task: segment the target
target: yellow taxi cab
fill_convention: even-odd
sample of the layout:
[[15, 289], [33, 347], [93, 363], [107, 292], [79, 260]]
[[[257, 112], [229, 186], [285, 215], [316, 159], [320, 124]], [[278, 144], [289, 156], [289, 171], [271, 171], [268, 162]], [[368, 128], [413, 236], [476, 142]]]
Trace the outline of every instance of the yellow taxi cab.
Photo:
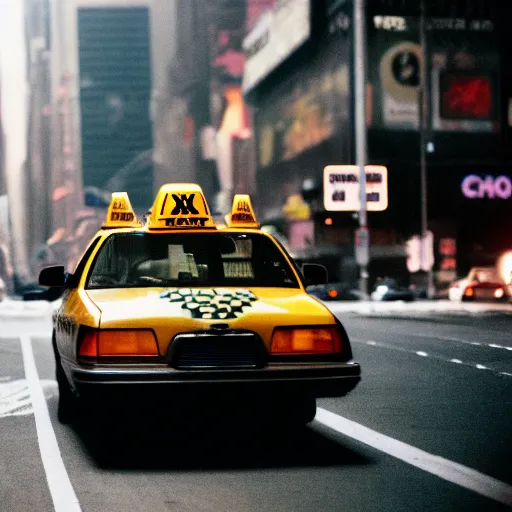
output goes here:
[[58, 416], [61, 422], [70, 422], [80, 410], [101, 405], [107, 410], [125, 399], [132, 405], [151, 403], [172, 410], [174, 403], [185, 397], [242, 398], [245, 403], [274, 404], [267, 410], [281, 413], [299, 423], [311, 422], [316, 412], [316, 398], [344, 396], [360, 382], [360, 365], [354, 361], [347, 333], [335, 316], [318, 300], [306, 293], [305, 286], [326, 281], [325, 267], [305, 264], [300, 270], [278, 242], [260, 229], [248, 195], [236, 195], [224, 225], [215, 224], [202, 191], [198, 185], [184, 183], [161, 186], [145, 223], [136, 217], [126, 193], [113, 193], [105, 224], [90, 243], [73, 274], [67, 274], [62, 266], [42, 269], [39, 278], [41, 286], [65, 288], [61, 304], [53, 315], [53, 343], [59, 392]]

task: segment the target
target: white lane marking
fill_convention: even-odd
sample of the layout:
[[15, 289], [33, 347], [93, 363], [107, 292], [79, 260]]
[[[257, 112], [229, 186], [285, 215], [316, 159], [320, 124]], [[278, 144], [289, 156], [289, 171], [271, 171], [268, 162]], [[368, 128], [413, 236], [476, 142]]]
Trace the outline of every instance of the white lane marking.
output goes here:
[[64, 465], [56, 437], [52, 425], [42, 387], [39, 379], [32, 347], [31, 339], [27, 336], [21, 336], [20, 338], [26, 379], [32, 400], [37, 433], [41, 456], [55, 512], [81, 512], [81, 508]]
[[512, 486], [468, 467], [424, 451], [370, 429], [360, 424], [319, 407], [314, 420], [339, 433], [348, 436], [438, 477], [508, 506], [512, 506]]
[[22, 380], [17, 380], [10, 382], [0, 384], [0, 418], [3, 417], [23, 415], [28, 415], [31, 411], [31, 402], [28, 387], [26, 381]]
[[454, 363], [465, 366], [470, 368], [483, 370], [484, 369], [497, 376], [501, 376], [512, 377], [511, 373], [500, 371], [494, 368], [486, 366], [473, 362], [467, 362], [457, 359], [452, 359], [426, 353], [422, 351], [416, 351], [393, 345], [387, 343], [379, 342], [372, 340], [370, 341], [357, 338], [351, 338], [351, 341], [355, 343], [361, 343], [375, 347], [388, 349], [409, 354], [419, 355], [423, 357], [426, 357], [440, 361]]
[[[25, 416], [33, 414], [33, 408], [27, 381], [23, 379], [7, 382], [7, 383], [0, 381], [0, 418], [15, 416]], [[57, 384], [55, 380], [41, 380], [40, 382], [46, 400], [57, 395]]]
[[508, 346], [495, 343], [486, 343], [482, 342], [470, 341], [464, 339], [446, 336], [426, 334], [411, 333], [407, 333], [407, 336], [418, 338], [431, 339], [447, 341], [460, 343], [475, 346], [480, 346], [484, 347], [495, 348], [510, 351], [512, 351], [512, 346]]

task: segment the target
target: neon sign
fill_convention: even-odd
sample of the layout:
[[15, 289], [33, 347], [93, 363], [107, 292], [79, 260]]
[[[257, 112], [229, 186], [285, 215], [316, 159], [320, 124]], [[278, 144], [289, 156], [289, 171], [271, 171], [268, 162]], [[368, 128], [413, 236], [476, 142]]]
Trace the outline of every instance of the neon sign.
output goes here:
[[496, 198], [505, 200], [512, 198], [512, 179], [503, 175], [495, 177], [489, 175], [482, 177], [472, 174], [465, 177], [461, 185], [462, 192], [466, 198], [471, 199], [477, 198], [479, 199], [486, 198], [494, 199]]

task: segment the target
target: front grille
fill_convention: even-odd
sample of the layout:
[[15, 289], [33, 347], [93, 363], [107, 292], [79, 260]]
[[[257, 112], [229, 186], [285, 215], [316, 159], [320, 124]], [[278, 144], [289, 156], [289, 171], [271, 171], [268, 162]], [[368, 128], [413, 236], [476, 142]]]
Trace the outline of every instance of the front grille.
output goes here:
[[177, 335], [171, 344], [169, 356], [171, 366], [177, 369], [213, 369], [246, 368], [260, 368], [265, 365], [267, 352], [260, 338], [255, 333], [237, 332], [231, 332], [224, 334], [199, 332]]

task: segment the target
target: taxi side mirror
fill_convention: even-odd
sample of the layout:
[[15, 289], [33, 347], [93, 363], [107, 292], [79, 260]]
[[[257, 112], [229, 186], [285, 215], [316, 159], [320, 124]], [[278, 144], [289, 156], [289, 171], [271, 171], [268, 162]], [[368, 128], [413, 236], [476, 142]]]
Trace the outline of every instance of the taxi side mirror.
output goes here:
[[39, 285], [47, 287], [63, 287], [66, 285], [67, 277], [64, 266], [54, 266], [45, 268], [40, 272], [39, 277]]
[[306, 286], [327, 284], [328, 280], [328, 274], [327, 269], [323, 265], [315, 264], [303, 264], [302, 268], [302, 272], [304, 277]]

